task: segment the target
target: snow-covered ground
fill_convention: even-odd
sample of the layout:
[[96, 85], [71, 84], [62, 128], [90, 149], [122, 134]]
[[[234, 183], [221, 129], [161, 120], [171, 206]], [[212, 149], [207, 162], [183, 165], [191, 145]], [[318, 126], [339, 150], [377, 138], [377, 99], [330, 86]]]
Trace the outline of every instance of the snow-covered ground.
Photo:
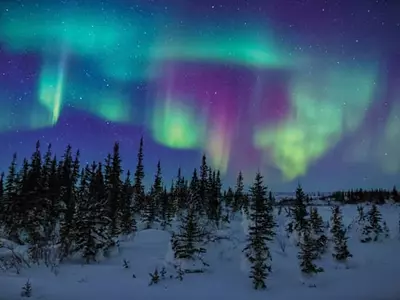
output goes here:
[[[272, 299], [276, 300], [301, 299], [396, 300], [400, 299], [400, 244], [398, 223], [400, 209], [394, 205], [389, 204], [378, 207], [390, 229], [390, 238], [380, 242], [363, 244], [356, 238], [357, 234], [354, 229], [350, 231], [349, 249], [353, 256], [349, 263], [349, 268], [336, 264], [332, 258], [331, 253], [327, 253], [318, 264], [326, 270], [315, 277], [316, 288], [311, 288], [302, 283], [297, 257], [298, 249], [291, 241], [285, 238], [282, 228], [277, 228], [277, 241], [271, 246], [273, 271], [266, 282], [268, 287], [265, 291], [252, 290], [252, 283], [243, 260], [242, 250], [244, 246], [247, 222], [239, 216], [231, 222], [228, 228], [218, 231], [219, 240], [209, 245], [205, 260], [211, 265], [206, 273], [184, 275], [183, 281], [173, 278], [169, 279], [170, 274], [176, 277], [171, 262], [170, 232], [152, 229], [139, 231], [136, 236], [120, 242], [119, 251], [115, 251], [110, 257], [96, 264], [83, 265], [78, 262], [65, 262], [59, 266], [57, 275], [48, 268], [42, 265], [22, 269], [19, 275], [12, 272], [0, 272], [0, 300], [10, 300], [21, 299], [21, 289], [28, 280], [32, 283], [32, 299], [53, 300], [91, 299], [102, 300], [118, 299], [123, 300], [162, 300], [246, 299]], [[163, 266], [167, 272], [166, 278], [156, 285], [149, 286], [150, 275], [155, 269], [162, 270]], [[349, 225], [357, 215], [356, 206], [349, 205], [342, 207], [345, 225]], [[328, 221], [331, 214], [330, 206], [318, 206], [319, 212]], [[285, 211], [276, 220], [278, 224], [283, 227]], [[128, 261], [129, 268], [123, 268], [124, 260]], [[21, 248], [14, 251], [25, 251]]]

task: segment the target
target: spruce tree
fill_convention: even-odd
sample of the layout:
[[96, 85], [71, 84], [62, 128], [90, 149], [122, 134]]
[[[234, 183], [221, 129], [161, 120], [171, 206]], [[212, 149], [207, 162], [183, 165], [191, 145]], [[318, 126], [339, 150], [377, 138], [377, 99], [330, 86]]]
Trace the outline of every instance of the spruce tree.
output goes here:
[[374, 234], [374, 241], [376, 241], [382, 233], [383, 232], [382, 225], [382, 216], [379, 210], [377, 205], [373, 204], [368, 214], [368, 220]]
[[298, 258], [300, 263], [300, 269], [303, 275], [307, 277], [311, 277], [316, 274], [324, 271], [323, 268], [317, 266], [314, 262], [315, 258], [315, 254], [314, 241], [310, 233], [310, 228], [306, 227], [303, 232], [300, 242], [300, 250], [298, 254]]
[[357, 213], [358, 213], [357, 218], [357, 222], [360, 226], [361, 224], [363, 225], [365, 220], [365, 216], [364, 209], [362, 205], [358, 205], [357, 208]]
[[159, 161], [158, 161], [156, 169], [156, 173], [155, 175], [153, 184], [152, 189], [152, 193], [154, 196], [155, 197], [159, 196], [163, 191], [163, 182], [161, 166], [161, 162]]
[[109, 234], [108, 228], [110, 221], [104, 208], [106, 201], [106, 197], [103, 174], [102, 175], [101, 164], [97, 165], [94, 161], [91, 166], [87, 165], [81, 174], [78, 192], [77, 209], [75, 213], [74, 224], [74, 232], [75, 236], [74, 243], [75, 248], [73, 252], [80, 252], [86, 263], [96, 261], [96, 257], [100, 251], [108, 248], [111, 243], [111, 237]]
[[227, 191], [225, 192], [223, 196], [226, 207], [230, 207], [233, 211], [234, 199], [234, 193], [231, 187], [228, 187]]
[[49, 199], [49, 208], [47, 216], [48, 218], [47, 222], [48, 226], [47, 235], [53, 239], [54, 241], [57, 235], [56, 225], [60, 219], [61, 204], [60, 199], [61, 188], [60, 181], [60, 173], [58, 167], [58, 161], [55, 155], [52, 159], [50, 167], [48, 183], [48, 194], [47, 198]]
[[340, 208], [339, 206], [335, 206], [333, 207], [332, 208], [332, 212], [330, 220], [331, 222], [331, 226], [330, 231], [333, 237], [340, 229], [341, 227], [341, 219]]
[[312, 207], [310, 210], [310, 222], [312, 233], [314, 236], [316, 251], [319, 255], [324, 254], [327, 248], [327, 244], [328, 240], [326, 235], [325, 232], [325, 225], [323, 220], [316, 207]]
[[178, 232], [172, 234], [171, 242], [174, 253], [175, 258], [180, 260], [201, 261], [203, 265], [207, 266], [203, 259], [203, 255], [206, 253], [206, 249], [204, 246], [206, 236], [206, 232], [200, 227], [199, 217], [196, 213], [193, 207], [189, 207], [186, 214], [182, 217], [181, 222], [178, 228]]
[[391, 197], [394, 202], [399, 202], [400, 197], [399, 196], [399, 192], [397, 190], [396, 186], [394, 186], [391, 192]]
[[364, 242], [376, 241], [380, 238], [383, 232], [382, 225], [381, 226], [382, 218], [381, 214], [376, 204], [373, 204], [367, 214], [366, 218], [366, 222], [363, 229], [361, 242], [366, 243]]
[[178, 213], [184, 209], [187, 203], [188, 195], [188, 188], [184, 178], [181, 173], [181, 168], [179, 168], [178, 171], [174, 192], [174, 205]]
[[23, 231], [27, 232], [27, 228], [29, 225], [29, 221], [28, 217], [30, 216], [27, 212], [32, 209], [32, 202], [29, 201], [29, 187], [28, 183], [29, 175], [29, 161], [25, 158], [23, 161], [22, 167], [19, 171], [16, 177], [16, 195], [14, 201], [11, 205], [10, 214], [9, 216], [11, 223], [10, 229], [8, 233], [10, 239], [17, 243], [24, 244], [31, 241], [21, 238], [21, 232]]
[[24, 184], [27, 192], [25, 196], [26, 210], [26, 218], [23, 226], [28, 235], [29, 244], [39, 248], [43, 242], [43, 233], [41, 229], [44, 224], [44, 219], [47, 203], [46, 195], [42, 185], [42, 158], [40, 148], [40, 142], [37, 141], [35, 150], [29, 163], [28, 174]]
[[61, 260], [65, 258], [70, 254], [73, 238], [73, 221], [75, 212], [77, 193], [76, 189], [80, 174], [79, 151], [77, 151], [74, 159], [72, 155], [72, 149], [70, 145], [68, 145], [65, 152], [62, 160], [60, 164], [60, 211], [61, 215], [60, 222], [60, 233], [59, 231], [61, 246]]
[[53, 232], [54, 224], [52, 216], [53, 207], [52, 198], [52, 191], [50, 187], [52, 183], [51, 173], [52, 169], [52, 159], [51, 144], [49, 144], [46, 152], [44, 156], [44, 161], [42, 167], [41, 174], [42, 172], [41, 181], [41, 190], [43, 194], [44, 206], [43, 223], [42, 225], [44, 229], [44, 234], [46, 241], [50, 240], [50, 238]]
[[113, 237], [109, 231], [111, 222], [108, 204], [109, 204], [106, 183], [102, 163], [98, 162], [96, 172], [92, 176], [89, 187], [89, 198], [93, 207], [92, 212], [92, 217], [96, 224], [96, 231], [98, 238], [97, 240], [98, 248], [103, 250], [103, 253], [107, 253], [107, 251], [110, 247], [114, 245]]
[[346, 230], [343, 223], [342, 214], [339, 206], [334, 206], [332, 213], [332, 227], [331, 231], [333, 236], [334, 249], [334, 253], [332, 255], [334, 259], [340, 262], [345, 262], [349, 258], [353, 256], [349, 251], [347, 244], [348, 237], [346, 235]]
[[213, 171], [210, 174], [208, 189], [208, 215], [209, 219], [214, 223], [217, 228], [219, 228], [222, 215], [221, 191], [221, 182], [220, 173], [218, 170], [217, 172]]
[[147, 193], [143, 202], [143, 207], [141, 215], [141, 221], [142, 223], [145, 227], [145, 229], [149, 229], [153, 228], [154, 222], [157, 220], [156, 215], [156, 206], [153, 198], [152, 197], [151, 193]]
[[132, 200], [133, 202], [132, 185], [130, 172], [128, 169], [126, 176], [125, 181], [122, 188], [121, 203], [121, 218], [120, 223], [121, 229], [121, 233], [126, 235], [130, 234], [136, 230], [136, 226], [135, 221], [133, 214], [133, 205]]
[[207, 160], [205, 155], [203, 155], [201, 165], [199, 171], [199, 182], [198, 191], [200, 199], [200, 203], [202, 204], [204, 210], [204, 205], [209, 202], [208, 201], [208, 196], [209, 188], [208, 184], [209, 172], [210, 170], [207, 164]]
[[243, 195], [242, 204], [242, 210], [246, 216], [249, 216], [249, 209], [250, 201], [250, 197], [247, 193]]
[[192, 207], [200, 215], [204, 215], [204, 204], [201, 199], [200, 192], [200, 181], [197, 174], [197, 169], [195, 168], [193, 172], [189, 187], [189, 197], [188, 201], [189, 201], [188, 205]]
[[79, 186], [77, 192], [77, 200], [76, 198], [77, 208], [74, 217], [74, 249], [70, 251], [73, 253], [77, 252], [81, 252], [82, 257], [88, 263], [95, 260], [97, 253], [95, 238], [92, 233], [95, 226], [92, 221], [91, 210], [92, 209], [91, 205], [89, 187], [89, 181], [92, 177], [95, 170], [89, 168], [88, 164], [81, 173]]
[[161, 226], [164, 231], [168, 226], [172, 225], [171, 224], [174, 212], [174, 209], [172, 200], [173, 190], [173, 186], [171, 186], [171, 191], [169, 194], [165, 188], [160, 196], [161, 201], [160, 208], [160, 212]]
[[251, 189], [250, 221], [247, 245], [243, 250], [251, 266], [251, 273], [249, 277], [252, 279], [254, 289], [265, 289], [266, 287], [265, 281], [271, 271], [271, 254], [269, 248], [268, 243], [273, 240], [275, 233], [274, 229], [275, 225], [273, 217], [272, 205], [267, 202], [267, 188], [264, 186], [262, 174], [257, 173], [254, 184]]
[[113, 154], [108, 156], [106, 160], [106, 183], [107, 203], [109, 211], [109, 219], [111, 220], [109, 229], [112, 236], [116, 236], [121, 233], [121, 229], [120, 222], [122, 215], [121, 206], [122, 208], [123, 198], [122, 200], [123, 183], [121, 177], [123, 171], [121, 165], [120, 148], [119, 143], [114, 143]]
[[144, 178], [145, 176], [143, 162], [144, 153], [143, 152], [143, 137], [141, 137], [140, 142], [139, 148], [137, 156], [137, 162], [136, 169], [134, 175], [133, 193], [134, 199], [134, 212], [136, 213], [140, 213], [144, 207], [145, 199], [145, 195]]
[[[296, 190], [294, 203], [294, 207], [290, 209], [290, 214], [292, 217], [292, 221], [287, 224], [286, 231], [289, 234], [296, 232], [298, 240], [300, 238], [304, 231], [309, 228], [309, 223], [307, 217], [308, 216], [307, 209], [305, 202], [306, 200], [306, 196], [300, 184], [299, 184]], [[299, 246], [299, 241], [297, 243]]]
[[18, 185], [17, 162], [17, 157], [16, 153], [14, 153], [11, 164], [9, 166], [7, 175], [5, 181], [4, 195], [3, 198], [5, 210], [3, 223], [4, 223], [6, 228], [7, 238], [15, 242], [19, 242], [18, 229], [18, 225], [17, 225], [22, 217], [19, 213], [19, 209], [17, 201], [18, 199]]
[[233, 211], [234, 213], [238, 211], [243, 208], [245, 209], [246, 213], [248, 213], [248, 206], [243, 207], [244, 201], [244, 181], [243, 177], [242, 172], [239, 172], [236, 183], [234, 197]]
[[311, 207], [310, 210], [310, 224], [312, 229], [316, 234], [320, 234], [324, 233], [325, 226], [322, 217], [318, 212], [318, 209], [315, 207]]
[[163, 191], [163, 187], [161, 167], [160, 161], [158, 161], [157, 166], [157, 170], [155, 175], [153, 184], [151, 188], [150, 194], [146, 196], [146, 200], [143, 212], [142, 217], [147, 229], [152, 228], [154, 222], [158, 221], [158, 211], [160, 204]]
[[6, 207], [4, 193], [4, 173], [3, 171], [0, 175], [0, 227], [2, 228], [5, 224], [5, 213]]
[[300, 234], [307, 226], [308, 228], [308, 222], [307, 217], [308, 215], [306, 206], [305, 202], [306, 198], [306, 196], [301, 186], [302, 185], [298, 185], [296, 192], [295, 204], [294, 207], [293, 211], [294, 221], [293, 228]]
[[275, 197], [273, 195], [272, 191], [269, 191], [268, 198], [268, 202], [269, 200], [271, 204], [274, 205], [275, 205], [276, 201]]
[[228, 187], [227, 191], [224, 192], [222, 197], [224, 201], [225, 209], [225, 215], [224, 213], [223, 219], [225, 222], [229, 222], [234, 219], [233, 204], [234, 206], [234, 193], [231, 187]]
[[361, 205], [357, 205], [357, 215], [355, 221], [353, 221], [353, 225], [355, 226], [355, 230], [358, 234], [358, 238], [362, 241], [367, 238], [368, 240], [368, 230], [366, 227], [366, 216], [364, 211], [364, 207]]

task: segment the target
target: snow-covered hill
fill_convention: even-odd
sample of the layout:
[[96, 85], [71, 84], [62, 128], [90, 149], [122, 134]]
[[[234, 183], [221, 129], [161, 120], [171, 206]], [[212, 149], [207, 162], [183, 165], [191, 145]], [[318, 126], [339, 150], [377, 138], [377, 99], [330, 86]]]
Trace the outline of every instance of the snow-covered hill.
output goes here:
[[[287, 220], [284, 211], [279, 215], [276, 210], [277, 233], [276, 240], [271, 248], [272, 258], [272, 274], [267, 280], [267, 290], [261, 291], [253, 290], [242, 252], [246, 238], [247, 220], [239, 215], [226, 227], [214, 233], [215, 241], [208, 244], [205, 261], [210, 265], [205, 273], [185, 274], [182, 281], [176, 279], [176, 272], [172, 265], [173, 257], [170, 242], [171, 232], [153, 229], [141, 230], [135, 236], [120, 241], [119, 248], [96, 264], [82, 265], [80, 261], [75, 260], [63, 262], [55, 270], [44, 265], [25, 267], [17, 274], [12, 270], [0, 273], [0, 299], [11, 300], [21, 299], [21, 289], [28, 280], [32, 283], [32, 299], [53, 300], [89, 299], [104, 300], [118, 299], [123, 300], [173, 300], [188, 299], [192, 300], [217, 299], [264, 299], [285, 300], [289, 299], [374, 300], [395, 300], [400, 298], [400, 244], [398, 223], [400, 210], [397, 206], [388, 204], [378, 207], [390, 230], [390, 237], [378, 242], [362, 243], [358, 240], [354, 227], [349, 232], [349, 248], [353, 256], [346, 268], [333, 260], [329, 251], [318, 264], [326, 270], [315, 277], [316, 288], [308, 288], [301, 277], [297, 256], [298, 250], [291, 239], [287, 238], [283, 228]], [[346, 226], [350, 225], [357, 216], [356, 206], [348, 205], [342, 207]], [[166, 271], [165, 278], [159, 284], [149, 286], [150, 274], [156, 269]], [[329, 220], [332, 208], [322, 205], [318, 210], [325, 220]], [[10, 251], [3, 248], [0, 257], [10, 256]], [[17, 248], [13, 250], [23, 256], [25, 248]]]

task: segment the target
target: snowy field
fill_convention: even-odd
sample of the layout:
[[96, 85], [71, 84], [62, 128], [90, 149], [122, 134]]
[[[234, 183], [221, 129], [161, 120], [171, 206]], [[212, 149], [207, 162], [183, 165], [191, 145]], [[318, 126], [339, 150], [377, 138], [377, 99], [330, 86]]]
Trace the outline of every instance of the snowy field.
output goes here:
[[[316, 287], [308, 287], [301, 276], [297, 257], [298, 249], [291, 238], [287, 238], [283, 228], [287, 222], [284, 210], [279, 216], [276, 209], [277, 234], [275, 243], [271, 246], [272, 260], [272, 273], [266, 281], [268, 288], [262, 291], [253, 290], [242, 252], [246, 241], [247, 222], [240, 214], [225, 227], [215, 233], [216, 241], [208, 245], [205, 261], [210, 265], [207, 272], [196, 274], [185, 274], [182, 281], [175, 278], [174, 270], [171, 266], [173, 258], [170, 242], [170, 232], [153, 229], [137, 231], [136, 236], [120, 239], [120, 246], [109, 257], [96, 264], [84, 265], [78, 260], [64, 262], [55, 270], [42, 265], [33, 265], [29, 268], [23, 268], [19, 275], [12, 271], [0, 272], [0, 300], [21, 299], [21, 289], [29, 279], [32, 285], [32, 295], [30, 299], [55, 300], [89, 299], [104, 300], [118, 299], [123, 300], [170, 300], [189, 299], [193, 300], [216, 299], [263, 299], [284, 300], [291, 299], [392, 300], [400, 300], [400, 270], [399, 207], [391, 204], [378, 206], [390, 230], [390, 237], [377, 242], [360, 243], [357, 230], [353, 227], [348, 232], [350, 238], [348, 242], [349, 249], [353, 256], [346, 267], [335, 262], [329, 251], [317, 264], [324, 268], [324, 272], [316, 275], [314, 280]], [[347, 205], [342, 207], [345, 225], [352, 224], [357, 215], [356, 205]], [[153, 273], [155, 269], [166, 269], [165, 278], [159, 284], [149, 286], [150, 278], [149, 273]], [[325, 220], [329, 220], [331, 213], [331, 207], [319, 205], [318, 210]], [[14, 252], [23, 254], [24, 248], [15, 248]], [[4, 248], [0, 255], [7, 255]]]

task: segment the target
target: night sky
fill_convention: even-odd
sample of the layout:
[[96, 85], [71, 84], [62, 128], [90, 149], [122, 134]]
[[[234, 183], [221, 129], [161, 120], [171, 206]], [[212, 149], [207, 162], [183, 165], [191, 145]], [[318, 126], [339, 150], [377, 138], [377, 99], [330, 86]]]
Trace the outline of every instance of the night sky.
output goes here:
[[206, 153], [212, 166], [219, 169], [228, 183], [232, 183], [240, 169], [249, 183], [258, 169], [262, 172], [269, 187], [276, 191], [291, 191], [300, 180], [306, 190], [326, 191], [345, 188], [391, 187], [400, 181], [400, 5], [399, 1], [345, 0], [209, 0], [71, 1], [13, 1], [0, 2], [0, 169], [7, 169], [14, 151], [21, 157], [30, 156], [39, 138], [44, 146], [51, 141], [55, 153], [60, 155], [68, 143], [81, 150], [83, 163], [104, 159], [116, 140], [120, 142], [125, 169], [134, 169], [140, 136], [144, 135], [147, 179], [152, 180], [157, 161], [161, 161], [167, 185], [180, 166], [188, 176], [199, 163], [202, 153]]

